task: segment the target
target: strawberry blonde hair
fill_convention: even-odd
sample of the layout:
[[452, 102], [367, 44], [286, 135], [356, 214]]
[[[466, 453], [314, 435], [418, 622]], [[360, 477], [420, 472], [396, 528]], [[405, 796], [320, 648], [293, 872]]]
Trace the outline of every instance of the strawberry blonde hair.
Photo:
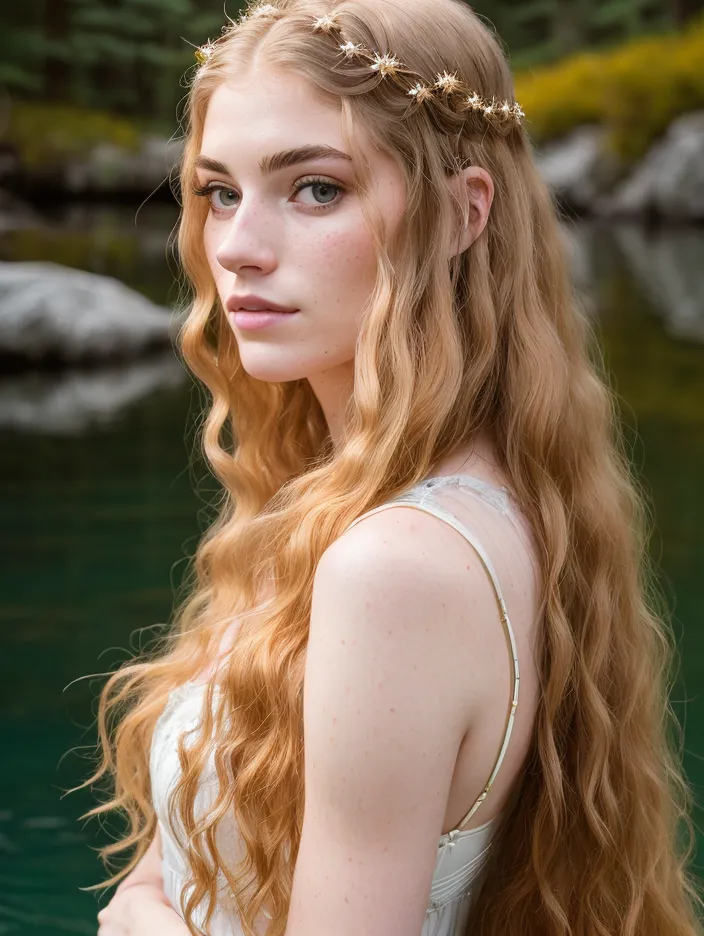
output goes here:
[[[180, 826], [194, 890], [180, 908], [194, 934], [193, 910], [203, 901], [208, 930], [219, 878], [233, 891], [245, 934], [252, 935], [259, 910], [271, 914], [266, 936], [283, 936], [303, 816], [302, 686], [314, 574], [321, 555], [357, 516], [419, 482], [442, 460], [491, 426], [498, 457], [539, 545], [541, 592], [538, 626], [540, 701], [520, 792], [494, 840], [487, 879], [470, 914], [466, 933], [478, 936], [694, 936], [698, 931], [694, 908], [702, 902], [686, 869], [693, 843], [689, 790], [680, 765], [681, 731], [668, 701], [674, 649], [666, 609], [647, 550], [652, 510], [630, 467], [616, 406], [593, 331], [575, 302], [553, 202], [534, 165], [529, 138], [521, 124], [493, 125], [480, 113], [459, 114], [441, 98], [405, 117], [409, 99], [392, 82], [351, 61], [341, 69], [337, 35], [312, 31], [311, 21], [335, 11], [348, 40], [397, 57], [430, 83], [440, 71], [456, 72], [485, 99], [513, 100], [513, 81], [501, 47], [481, 20], [460, 0], [281, 0], [269, 15], [250, 16], [222, 35], [188, 87], [178, 249], [191, 292], [179, 343], [185, 363], [210, 394], [202, 429], [202, 450], [222, 489], [218, 517], [201, 539], [170, 631], [108, 678], [98, 704], [100, 765], [82, 787], [107, 777], [112, 793], [86, 817], [118, 810], [130, 821], [125, 836], [101, 850], [102, 859], [132, 849], [131, 861], [100, 887], [119, 881], [142, 857], [157, 828], [148, 772], [152, 732], [169, 692], [217, 659], [222, 638], [238, 623], [234, 643], [222, 656], [223, 690], [218, 699], [208, 685], [201, 738], [178, 750], [183, 774], [170, 805]], [[364, 312], [355, 355], [354, 391], [345, 414], [344, 436], [334, 452], [321, 407], [305, 378], [276, 384], [252, 379], [243, 368], [203, 250], [206, 205], [192, 193], [208, 101], [216, 88], [256, 62], [305, 77], [316, 96], [340, 109], [362, 203], [378, 255], [377, 282]], [[454, 202], [446, 179], [464, 165], [482, 166], [494, 179], [495, 196], [486, 228], [468, 250], [447, 262], [457, 219], [467, 206]], [[404, 175], [408, 205], [397, 238], [389, 238], [370, 192], [369, 169], [354, 139], [357, 126], [396, 159]], [[246, 850], [242, 865], [228, 867], [214, 834], [226, 816], [234, 817]], [[200, 776], [211, 754], [221, 784], [206, 815], [193, 808]]]

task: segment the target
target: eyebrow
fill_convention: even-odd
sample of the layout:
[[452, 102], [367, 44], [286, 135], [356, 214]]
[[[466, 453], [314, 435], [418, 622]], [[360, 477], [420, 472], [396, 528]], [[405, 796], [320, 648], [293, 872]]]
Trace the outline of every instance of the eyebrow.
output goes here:
[[[342, 159], [352, 162], [352, 158], [348, 154], [326, 145], [313, 144], [278, 152], [272, 155], [263, 157], [259, 164], [259, 168], [262, 174], [267, 175], [300, 163], [313, 160], [336, 159]], [[195, 161], [195, 167], [204, 169], [223, 174], [232, 175], [225, 164], [204, 155], [199, 155]]]

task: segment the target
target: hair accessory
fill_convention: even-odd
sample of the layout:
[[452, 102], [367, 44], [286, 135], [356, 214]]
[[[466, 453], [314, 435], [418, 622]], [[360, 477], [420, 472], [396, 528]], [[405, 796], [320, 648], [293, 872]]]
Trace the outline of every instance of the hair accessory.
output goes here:
[[[490, 101], [484, 99], [464, 84], [457, 74], [443, 71], [430, 86], [417, 79], [410, 88], [406, 87], [406, 93], [420, 104], [433, 98], [436, 91], [440, 91], [445, 99], [456, 93], [467, 93], [462, 110], [482, 111], [487, 118], [497, 118], [501, 120], [515, 120], [518, 124], [525, 115], [518, 103], [503, 102], [497, 103], [494, 98]], [[412, 79], [417, 77], [390, 53], [381, 55], [349, 40], [338, 45], [346, 60], [356, 56], [370, 61], [370, 69], [378, 73], [383, 77], [389, 76], [402, 81], [404, 72]], [[312, 31], [329, 33], [336, 29], [345, 38], [339, 25], [338, 14], [334, 12], [321, 17], [313, 19]]]
[[[436, 75], [436, 80], [430, 84], [425, 84], [418, 75], [410, 70], [391, 53], [382, 54], [368, 49], [363, 45], [346, 40], [337, 45], [345, 60], [357, 57], [366, 61], [370, 70], [380, 75], [384, 80], [388, 75], [404, 88], [408, 97], [412, 97], [419, 106], [434, 99], [437, 92], [447, 101], [454, 95], [464, 95], [458, 106], [459, 111], [481, 112], [489, 121], [520, 123], [525, 114], [517, 102], [497, 101], [494, 96], [490, 100], [482, 97], [474, 90], [468, 87], [457, 74], [445, 72]], [[339, 13], [334, 11], [323, 16], [314, 18], [311, 25], [312, 32], [330, 34], [335, 31], [345, 40], [339, 20]], [[274, 15], [281, 11], [275, 4], [258, 2], [250, 4], [234, 26], [235, 28], [252, 19]], [[195, 56], [200, 64], [207, 62], [215, 49], [215, 44], [209, 40], [205, 45], [196, 49]]]
[[250, 19], [269, 16], [278, 12], [278, 8], [274, 5], [266, 3], [257, 3], [255, 4], [250, 4], [246, 10], [241, 15], [238, 21], [238, 26]]
[[354, 44], [350, 40], [348, 42], [339, 46], [339, 47], [345, 54], [347, 58], [351, 57], [354, 53], [359, 53], [363, 46]]
[[449, 75], [446, 71], [442, 75], [437, 75], [436, 87], [442, 90], [446, 94], [459, 90], [461, 82], [456, 74]]
[[392, 55], [388, 54], [381, 56], [377, 53], [373, 52], [374, 61], [370, 68], [374, 71], [378, 71], [382, 76], [391, 75], [396, 75], [399, 68], [404, 68], [403, 64], [395, 59]]
[[409, 96], [415, 97], [417, 101], [421, 102], [426, 99], [432, 96], [432, 90], [420, 83], [418, 83], [407, 92]]
[[333, 29], [339, 29], [336, 14], [328, 14], [322, 17], [315, 19], [313, 25], [313, 31], [323, 31], [328, 33]]
[[[273, 4], [260, 2], [249, 4], [246, 10], [242, 11], [237, 21], [228, 16], [226, 17], [231, 25], [222, 27], [222, 34], [228, 33], [240, 26], [248, 20], [270, 16], [279, 12], [279, 8]], [[196, 48], [195, 53], [195, 57], [200, 65], [205, 64], [211, 56], [215, 50], [216, 46], [214, 41], [208, 40], [208, 42], [202, 46]]]
[[200, 64], [205, 64], [214, 51], [215, 46], [213, 42], [209, 40], [207, 43], [200, 47], [196, 48], [195, 57]]

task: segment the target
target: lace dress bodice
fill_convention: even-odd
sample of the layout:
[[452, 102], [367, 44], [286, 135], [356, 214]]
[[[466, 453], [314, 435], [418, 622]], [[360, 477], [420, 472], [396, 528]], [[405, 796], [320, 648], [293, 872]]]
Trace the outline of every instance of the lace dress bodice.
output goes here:
[[[398, 504], [413, 506], [431, 513], [453, 526], [469, 541], [479, 555], [493, 584], [511, 655], [514, 680], [504, 736], [493, 770], [481, 794], [456, 828], [439, 837], [435, 867], [421, 936], [459, 936], [463, 934], [470, 908], [481, 886], [494, 832], [503, 812], [478, 827], [469, 830], [463, 828], [484, 800], [498, 772], [508, 744], [518, 700], [519, 674], [515, 640], [497, 577], [490, 559], [479, 540], [433, 493], [439, 488], [452, 484], [473, 494], [505, 515], [511, 514], [510, 496], [507, 490], [468, 475], [457, 475], [449, 477], [432, 478], [360, 516], [350, 526], [371, 514]], [[181, 912], [181, 896], [188, 874], [185, 856], [171, 828], [168, 810], [168, 796], [180, 774], [177, 746], [181, 733], [198, 731], [205, 687], [204, 683], [188, 682], [172, 692], [154, 730], [150, 763], [152, 794], [161, 834], [164, 889], [175, 910]], [[243, 936], [234, 900], [228, 893], [225, 878], [221, 874], [217, 907], [209, 928], [209, 936]], [[219, 823], [218, 846], [230, 865], [235, 866], [244, 856], [244, 847], [233, 819]], [[212, 761], [206, 764], [196, 802], [196, 814], [208, 809], [216, 794], [215, 770]], [[267, 920], [265, 911], [257, 922], [258, 932], [265, 933]], [[200, 923], [202, 918], [197, 911], [193, 921]]]

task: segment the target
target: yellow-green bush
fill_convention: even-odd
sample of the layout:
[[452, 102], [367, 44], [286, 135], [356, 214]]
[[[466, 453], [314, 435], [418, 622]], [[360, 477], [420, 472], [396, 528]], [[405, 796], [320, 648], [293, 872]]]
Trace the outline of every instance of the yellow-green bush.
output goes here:
[[140, 130], [135, 124], [107, 113], [92, 111], [66, 105], [16, 101], [12, 104], [9, 114], [9, 123], [5, 139], [17, 150], [22, 166], [32, 171], [38, 171], [62, 163], [68, 158], [84, 155], [97, 143], [109, 142], [127, 150], [136, 151], [139, 147]]
[[602, 97], [600, 82], [600, 59], [596, 54], [582, 53], [562, 62], [528, 73], [518, 73], [515, 79], [516, 97], [526, 115], [526, 125], [533, 138], [539, 142], [562, 136], [578, 125], [600, 122], [603, 114]]
[[649, 146], [679, 114], [704, 106], [704, 19], [699, 18], [685, 32], [635, 40], [616, 49], [578, 55], [559, 63], [530, 72], [516, 74], [516, 97], [526, 114], [526, 127], [536, 143], [562, 136], [580, 124], [597, 123], [606, 127], [614, 150], [627, 165], [643, 155]]

